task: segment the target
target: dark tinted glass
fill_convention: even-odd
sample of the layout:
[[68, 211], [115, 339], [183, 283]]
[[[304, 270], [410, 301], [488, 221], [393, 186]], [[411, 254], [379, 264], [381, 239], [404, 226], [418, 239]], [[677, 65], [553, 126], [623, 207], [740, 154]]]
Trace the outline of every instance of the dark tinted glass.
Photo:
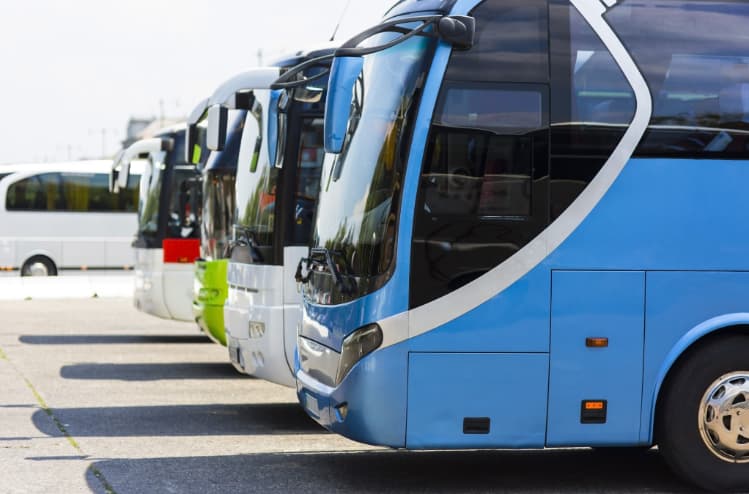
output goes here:
[[411, 264], [412, 268], [410, 303], [412, 307], [421, 305], [460, 287], [486, 272], [508, 258], [538, 234], [547, 225], [548, 121], [548, 86], [525, 84], [488, 84], [451, 82], [443, 87], [433, 121], [423, 166], [416, 212]]
[[745, 158], [749, 153], [749, 28], [749, 2], [706, 0], [699, 1], [663, 0], [656, 2], [625, 0], [607, 14], [607, 18], [622, 39], [647, 79], [654, 100], [653, 115], [650, 128], [637, 151], [639, 155], [667, 155], [713, 158]]
[[550, 4], [552, 40], [551, 44], [552, 76], [551, 120], [552, 128], [550, 199], [550, 220], [557, 218], [585, 188], [605, 163], [621, 139], [634, 114], [635, 104], [634, 94], [625, 77], [609, 52], [581, 15], [565, 1]]
[[323, 128], [323, 118], [309, 118], [303, 120], [301, 133], [295, 193], [295, 207], [293, 221], [293, 230], [291, 242], [300, 245], [308, 245], [311, 234], [319, 189], [324, 153]]
[[486, 0], [470, 14], [476, 18], [476, 30], [475, 45], [468, 51], [454, 51], [445, 78], [452, 80], [525, 82], [548, 82], [549, 77], [548, 64], [548, 47], [547, 0]]
[[104, 174], [70, 173], [62, 173], [62, 183], [64, 199], [64, 210], [76, 212], [133, 212], [137, 203], [137, 181], [140, 176], [134, 175], [129, 176], [129, 184], [134, 188], [123, 190], [118, 194], [111, 194], [108, 189], [108, 176]]
[[219, 259], [224, 257], [233, 222], [233, 217], [235, 209], [234, 195], [235, 185], [235, 174], [230, 171], [220, 169], [207, 171], [203, 176], [203, 208], [201, 218], [202, 233], [201, 238], [201, 256], [207, 259]]
[[172, 177], [172, 186], [167, 219], [167, 238], [200, 238], [200, 220], [202, 207], [200, 175], [192, 165], [181, 165], [174, 168]]
[[45, 173], [26, 178], [10, 185], [7, 191], [6, 204], [6, 209], [12, 211], [60, 211], [64, 210], [64, 205], [59, 173]]

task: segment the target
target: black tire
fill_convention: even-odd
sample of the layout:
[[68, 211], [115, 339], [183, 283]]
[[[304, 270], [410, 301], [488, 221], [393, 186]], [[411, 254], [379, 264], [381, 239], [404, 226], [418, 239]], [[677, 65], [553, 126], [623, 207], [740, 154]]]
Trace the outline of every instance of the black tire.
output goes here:
[[670, 467], [681, 477], [707, 490], [718, 492], [749, 492], [749, 463], [733, 463], [717, 457], [703, 439], [699, 427], [700, 420], [700, 407], [703, 397], [718, 379], [732, 372], [749, 371], [749, 335], [735, 333], [715, 338], [695, 348], [674, 368], [661, 393], [658, 405], [656, 426], [659, 450]]
[[39, 255], [40, 256], [34, 256], [28, 259], [23, 265], [21, 269], [21, 276], [35, 276], [32, 272], [32, 267], [35, 265], [43, 265], [47, 272], [47, 276], [57, 276], [58, 272], [56, 267], [53, 261], [47, 257]]

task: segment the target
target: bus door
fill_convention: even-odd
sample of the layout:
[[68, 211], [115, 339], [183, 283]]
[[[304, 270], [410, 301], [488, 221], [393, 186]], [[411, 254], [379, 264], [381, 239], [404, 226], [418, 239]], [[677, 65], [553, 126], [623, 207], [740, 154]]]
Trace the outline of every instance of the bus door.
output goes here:
[[638, 440], [640, 425], [644, 334], [645, 276], [644, 271], [553, 271], [552, 278], [550, 372], [547, 446], [632, 444]]

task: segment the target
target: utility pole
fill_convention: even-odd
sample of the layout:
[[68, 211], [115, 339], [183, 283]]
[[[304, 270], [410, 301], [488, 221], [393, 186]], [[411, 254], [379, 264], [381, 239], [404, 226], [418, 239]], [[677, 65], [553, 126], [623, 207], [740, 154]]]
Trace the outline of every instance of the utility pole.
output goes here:
[[159, 120], [160, 124], [160, 128], [164, 126], [165, 118], [165, 114], [164, 107], [165, 103], [163, 98], [162, 97], [159, 101], [160, 115]]
[[263, 65], [263, 51], [261, 47], [257, 52], [257, 56], [258, 66], [262, 67]]

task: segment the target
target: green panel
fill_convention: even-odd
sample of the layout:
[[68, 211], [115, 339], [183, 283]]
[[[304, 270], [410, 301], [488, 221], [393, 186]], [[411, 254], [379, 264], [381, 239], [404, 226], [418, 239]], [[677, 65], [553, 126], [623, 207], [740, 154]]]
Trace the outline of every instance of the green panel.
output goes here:
[[228, 295], [227, 270], [228, 266], [228, 260], [218, 260], [214, 261], [196, 261], [194, 292], [193, 311], [196, 321], [201, 329], [213, 340], [225, 346], [226, 344], [223, 313], [223, 307]]

